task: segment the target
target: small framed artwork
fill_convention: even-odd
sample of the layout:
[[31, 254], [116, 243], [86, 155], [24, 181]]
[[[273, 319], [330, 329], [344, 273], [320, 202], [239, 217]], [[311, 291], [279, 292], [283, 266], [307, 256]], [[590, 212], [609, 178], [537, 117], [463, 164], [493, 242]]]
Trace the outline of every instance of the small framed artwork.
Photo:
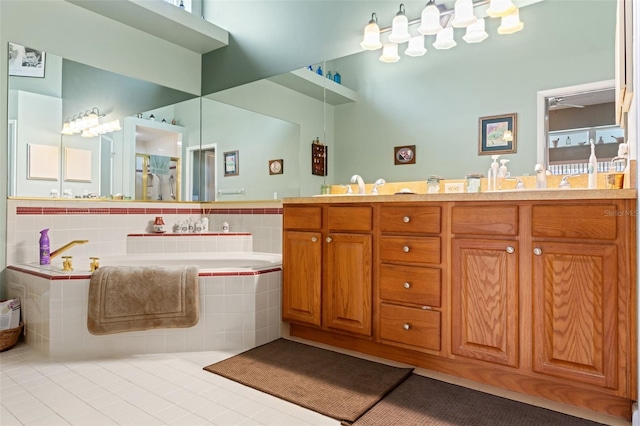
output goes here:
[[28, 172], [27, 179], [50, 180], [58, 181], [59, 177], [59, 147], [51, 145], [32, 144], [28, 144]]
[[410, 146], [402, 146], [394, 147], [394, 165], [398, 165], [415, 164], [416, 160], [416, 149], [414, 144]]
[[274, 160], [270, 160], [269, 163], [269, 171], [270, 175], [274, 175], [283, 174], [283, 159], [278, 159]]
[[479, 138], [478, 147], [479, 155], [486, 155], [516, 153], [517, 141], [516, 142], [517, 120], [517, 113], [482, 117], [479, 118]]
[[45, 74], [45, 52], [9, 42], [9, 75], [14, 76], [29, 77], [44, 78]]
[[65, 148], [64, 177], [64, 181], [91, 182], [92, 174], [92, 152], [88, 150], [69, 148]]
[[239, 151], [235, 151], [223, 152], [224, 164], [224, 177], [231, 176], [235, 176], [239, 175]]

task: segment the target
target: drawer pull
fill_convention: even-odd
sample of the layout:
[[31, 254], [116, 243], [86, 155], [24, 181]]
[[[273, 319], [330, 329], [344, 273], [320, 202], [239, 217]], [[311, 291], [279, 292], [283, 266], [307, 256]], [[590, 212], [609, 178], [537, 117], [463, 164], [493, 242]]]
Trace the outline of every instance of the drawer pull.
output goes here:
[[538, 256], [540, 256], [542, 254], [542, 250], [539, 248], [534, 248], [533, 251], [534, 254]]
[[405, 216], [403, 219], [404, 223], [408, 223], [410, 222], [410, 218], [409, 216]]
[[408, 253], [410, 250], [409, 246], [403, 246], [403, 251], [406, 253]]
[[317, 237], [312, 237], [311, 240], [311, 242], [315, 243], [316, 241], [317, 243]]
[[410, 325], [409, 323], [405, 323], [403, 326], [404, 330], [409, 330], [411, 326]]
[[329, 243], [333, 240], [332, 239], [331, 237], [327, 237], [326, 240], [327, 243]]
[[409, 282], [405, 282], [404, 284], [404, 288], [407, 289], [408, 289], [412, 286], [411, 285]]
[[506, 248], [506, 252], [509, 254], [513, 254], [515, 251], [514, 247], [510, 246], [507, 246]]

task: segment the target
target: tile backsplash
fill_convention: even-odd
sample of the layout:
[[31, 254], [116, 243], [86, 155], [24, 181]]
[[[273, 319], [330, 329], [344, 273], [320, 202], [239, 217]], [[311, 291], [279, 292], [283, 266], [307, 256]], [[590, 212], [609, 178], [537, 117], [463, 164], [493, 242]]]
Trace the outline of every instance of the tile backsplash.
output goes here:
[[[209, 218], [209, 232], [221, 232], [223, 222], [229, 223], [231, 233], [248, 233], [255, 252], [282, 253], [282, 208], [280, 202], [258, 203], [225, 203], [224, 207], [190, 203], [158, 203], [122, 202], [78, 201], [9, 199], [7, 211], [7, 265], [38, 261], [38, 243], [41, 230], [48, 228], [52, 251], [73, 240], [88, 240], [88, 243], [73, 247], [65, 253], [74, 256], [99, 256], [122, 255], [128, 251], [127, 235], [149, 233], [151, 224], [156, 216], [162, 216], [168, 229], [176, 223], [191, 218], [195, 220], [205, 216]], [[198, 241], [188, 245], [184, 242], [190, 238], [180, 235], [184, 240], [176, 240], [176, 250], [187, 252], [204, 251]], [[174, 244], [168, 241], [167, 245], [173, 249]], [[154, 245], [153, 250], [160, 250], [160, 246]]]

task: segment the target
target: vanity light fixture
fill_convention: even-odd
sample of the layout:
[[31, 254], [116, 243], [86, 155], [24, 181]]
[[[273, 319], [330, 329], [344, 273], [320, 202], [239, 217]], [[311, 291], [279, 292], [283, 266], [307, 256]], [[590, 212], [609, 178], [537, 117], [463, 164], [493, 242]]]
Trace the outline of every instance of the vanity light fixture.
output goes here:
[[519, 9], [515, 9], [511, 14], [501, 17], [501, 24], [497, 30], [499, 34], [511, 34], [519, 31], [523, 29], [524, 25], [520, 20], [519, 15]]
[[405, 9], [404, 4], [400, 4], [399, 10], [394, 18], [392, 22], [392, 28], [391, 33], [389, 36], [389, 41], [393, 43], [401, 43], [409, 41], [411, 37], [408, 31], [408, 20], [405, 14]]
[[100, 124], [99, 119], [103, 117], [96, 106], [92, 110], [87, 110], [83, 113], [78, 114], [78, 116], [72, 116], [72, 118], [65, 121], [61, 133], [65, 135], [81, 134], [82, 137], [93, 137], [118, 130], [121, 130], [119, 120], [114, 120], [107, 123]]
[[477, 17], [474, 14], [473, 10], [474, 8], [472, 0], [457, 0], [454, 6], [454, 18], [450, 25], [456, 28], [465, 28], [473, 24], [477, 21]]
[[376, 13], [372, 13], [372, 17], [365, 29], [361, 47], [366, 50], [376, 50], [384, 46], [380, 39], [382, 33], [390, 32], [388, 39], [389, 43], [385, 44], [380, 60], [384, 62], [395, 62], [399, 60], [397, 44], [409, 42], [405, 54], [409, 56], [421, 56], [425, 54], [424, 41], [412, 35], [409, 31], [410, 26], [419, 24], [417, 31], [421, 36], [436, 35], [436, 39], [433, 45], [436, 49], [449, 49], [457, 45], [454, 39], [453, 28], [466, 28], [465, 34], [462, 38], [468, 43], [478, 43], [484, 41], [489, 36], [485, 29], [485, 17], [474, 15], [474, 8], [489, 5], [486, 12], [489, 17], [501, 17], [501, 24], [498, 30], [498, 34], [512, 34], [523, 29], [524, 25], [519, 18], [519, 9], [513, 4], [512, 0], [456, 0], [453, 9], [448, 9], [443, 5], [436, 5], [435, 0], [429, 0], [422, 11], [420, 19], [408, 20], [406, 16], [404, 4], [400, 4], [399, 10], [393, 20], [391, 27], [380, 29]]
[[421, 34], [420, 35], [412, 37], [409, 41], [407, 49], [405, 50], [405, 54], [412, 57], [421, 56], [425, 54], [427, 50], [424, 46], [425, 40], [425, 36]]
[[493, 18], [500, 17], [508, 15], [516, 10], [516, 6], [512, 2], [511, 0], [490, 0], [490, 4], [486, 12], [488, 16]]
[[489, 36], [485, 30], [485, 18], [479, 18], [475, 23], [471, 25], [466, 28], [466, 33], [463, 37], [463, 40], [468, 43], [477, 43], [481, 42]]
[[378, 59], [383, 62], [390, 63], [397, 62], [400, 58], [398, 54], [398, 43], [388, 43], [383, 46], [382, 56]]
[[372, 13], [372, 17], [367, 26], [365, 27], [364, 32], [363, 40], [361, 43], [361, 47], [366, 50], [375, 50], [381, 48], [382, 44], [380, 40], [380, 29], [377, 23], [377, 17], [376, 13]]

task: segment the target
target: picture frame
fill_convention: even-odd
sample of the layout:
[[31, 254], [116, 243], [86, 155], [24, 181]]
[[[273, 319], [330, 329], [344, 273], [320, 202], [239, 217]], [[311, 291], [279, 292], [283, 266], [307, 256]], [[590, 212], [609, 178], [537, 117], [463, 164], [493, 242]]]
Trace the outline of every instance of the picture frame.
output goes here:
[[516, 152], [517, 146], [517, 113], [488, 116], [479, 118], [478, 143], [478, 154], [481, 155], [507, 154]]
[[394, 165], [400, 165], [415, 164], [416, 160], [416, 145], [411, 145], [409, 146], [400, 146], [394, 147]]
[[10, 76], [44, 78], [45, 74], [45, 52], [13, 43], [9, 42], [9, 65], [8, 67]]
[[239, 151], [234, 151], [223, 152], [224, 170], [224, 177], [235, 176], [239, 175]]
[[270, 175], [274, 175], [283, 174], [283, 159], [276, 159], [274, 160], [269, 160], [269, 173]]

